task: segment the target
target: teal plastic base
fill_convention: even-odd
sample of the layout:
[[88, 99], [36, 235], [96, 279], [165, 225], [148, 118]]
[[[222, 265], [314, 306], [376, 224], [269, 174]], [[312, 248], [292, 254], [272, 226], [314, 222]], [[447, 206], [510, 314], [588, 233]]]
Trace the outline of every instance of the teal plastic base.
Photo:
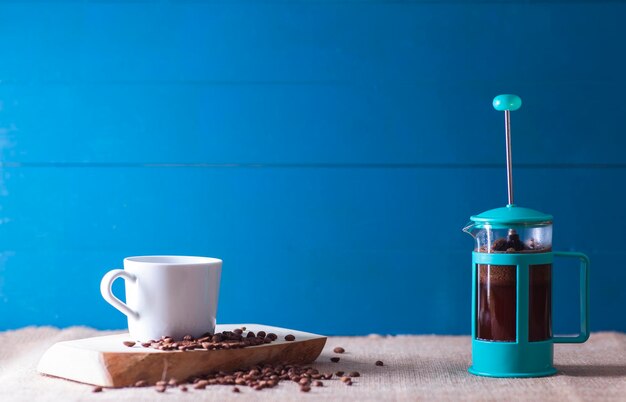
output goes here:
[[495, 373], [483, 372], [475, 370], [473, 366], [468, 368], [468, 372], [473, 375], [480, 376], [498, 378], [517, 378], [540, 377], [544, 377], [553, 375], [557, 373], [557, 369], [553, 368], [551, 370], [547, 370], [543, 372], [525, 373]]
[[482, 376], [507, 378], [514, 377], [541, 377], [555, 374], [556, 370], [553, 366], [553, 341], [531, 342], [521, 345], [515, 342], [494, 342], [475, 339], [472, 343], [472, 366], [467, 370], [472, 374]]

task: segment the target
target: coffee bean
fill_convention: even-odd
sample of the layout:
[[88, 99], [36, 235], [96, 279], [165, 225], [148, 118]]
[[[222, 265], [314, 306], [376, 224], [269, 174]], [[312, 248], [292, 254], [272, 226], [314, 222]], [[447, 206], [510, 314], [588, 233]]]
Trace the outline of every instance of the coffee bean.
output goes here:
[[[303, 392], [309, 392], [312, 387], [324, 387], [322, 379], [329, 379], [333, 378], [333, 373], [322, 373], [310, 366], [295, 364], [259, 364], [246, 370], [226, 371], [215, 372], [187, 379], [185, 384], [181, 384], [174, 378], [164, 381], [157, 381], [154, 388], [159, 392], [165, 392], [168, 387], [174, 387], [178, 386], [181, 392], [187, 392], [189, 383], [195, 389], [201, 390], [210, 385], [231, 385], [237, 387], [247, 386], [255, 390], [259, 390], [276, 387], [282, 381], [295, 381]], [[352, 385], [352, 380], [342, 372], [336, 373], [346, 385]], [[136, 387], [145, 386], [146, 382], [142, 380], [135, 383]], [[192, 340], [190, 346], [199, 345], [197, 340]], [[224, 343], [238, 344], [232, 340]]]
[[243, 331], [242, 329], [237, 329], [233, 330], [233, 333], [239, 335], [240, 335], [244, 332]]
[[144, 387], [148, 385], [147, 381], [143, 380], [141, 380], [137, 381], [134, 385], [136, 387]]
[[[173, 351], [175, 350], [184, 351], [200, 349], [209, 350], [230, 349], [234, 349], [270, 343], [274, 340], [267, 337], [260, 337], [252, 332], [248, 334], [246, 338], [234, 331], [225, 331], [213, 335], [209, 335], [196, 339], [190, 335], [186, 335], [181, 341], [174, 341], [171, 336], [163, 336], [160, 340], [143, 343], [142, 346], [147, 347], [151, 347], [158, 350], [165, 351]], [[263, 335], [263, 330], [260, 335]], [[236, 332], [240, 332], [238, 329]]]
[[379, 360], [375, 362], [375, 365], [378, 366], [382, 366], [384, 365], [383, 361], [382, 361]]
[[237, 393], [241, 392], [239, 391], [241, 390], [237, 387], [234, 387], [232, 390], [232, 392]]
[[339, 371], [335, 372], [335, 375], [338, 377], [342, 377], [344, 374], [344, 372], [342, 371]]
[[264, 331], [261, 331], [257, 332], [257, 337], [262, 338], [264, 338], [266, 336], [266, 332]]
[[336, 353], [341, 354], [345, 352], [345, 349], [341, 347], [337, 347], [333, 349], [333, 352]]
[[131, 341], [124, 341], [123, 344], [128, 347], [133, 347], [136, 343], [137, 342]]
[[334, 357], [330, 358], [330, 361], [334, 363], [338, 363], [340, 360], [340, 358], [338, 357]]
[[289, 334], [284, 337], [284, 339], [287, 341], [293, 341], [295, 340], [295, 336], [291, 334]]
[[194, 389], [205, 389], [208, 384], [208, 381], [204, 380], [200, 380], [194, 385]]
[[99, 386], [97, 386], [92, 389], [92, 392], [97, 393], [98, 393], [103, 391], [103, 387]]
[[269, 333], [265, 336], [268, 338], [272, 340], [273, 341], [274, 341], [279, 337], [275, 334], [273, 333]]
[[143, 342], [145, 343], [141, 343], [141, 346], [145, 348], [147, 348], [151, 346], [151, 343], [149, 342]]
[[352, 371], [354, 372], [350, 372], [349, 375], [351, 377], [360, 377], [360, 373], [356, 371]]

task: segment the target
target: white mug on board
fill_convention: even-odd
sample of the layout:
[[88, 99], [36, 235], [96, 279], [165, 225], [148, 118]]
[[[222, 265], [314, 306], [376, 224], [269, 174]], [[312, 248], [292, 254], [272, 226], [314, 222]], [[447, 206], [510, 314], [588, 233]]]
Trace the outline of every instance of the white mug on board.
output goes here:
[[[170, 336], [178, 340], [187, 335], [198, 337], [208, 332], [213, 333], [215, 329], [222, 263], [220, 259], [205, 257], [175, 256], [142, 256], [124, 258], [124, 269], [110, 270], [102, 279], [100, 289], [105, 300], [128, 317], [128, 326], [131, 338], [142, 341], [155, 340], [163, 336]], [[111, 291], [112, 282], [119, 277], [125, 279], [126, 303], [117, 298]]]

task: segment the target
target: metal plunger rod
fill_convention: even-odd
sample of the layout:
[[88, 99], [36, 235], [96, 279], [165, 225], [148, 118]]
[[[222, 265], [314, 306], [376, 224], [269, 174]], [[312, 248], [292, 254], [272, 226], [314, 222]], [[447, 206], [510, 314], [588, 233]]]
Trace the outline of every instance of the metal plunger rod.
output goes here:
[[522, 103], [521, 99], [517, 95], [507, 94], [499, 95], [494, 98], [493, 103], [494, 108], [499, 111], [504, 111], [505, 119], [506, 147], [507, 180], [508, 188], [508, 205], [514, 205], [513, 185], [512, 166], [512, 152], [511, 137], [510, 116], [510, 112], [519, 109]]
[[512, 165], [512, 153], [511, 138], [510, 115], [510, 110], [505, 110], [504, 116], [505, 116], [506, 147], [506, 162], [507, 172], [508, 194], [508, 204], [513, 206], [514, 202], [513, 186]]

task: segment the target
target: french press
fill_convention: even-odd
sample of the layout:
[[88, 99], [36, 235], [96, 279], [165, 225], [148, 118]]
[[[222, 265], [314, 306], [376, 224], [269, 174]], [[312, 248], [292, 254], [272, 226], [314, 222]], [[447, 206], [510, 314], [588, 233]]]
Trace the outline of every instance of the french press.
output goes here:
[[[492, 209], [470, 217], [471, 221], [463, 230], [473, 236], [477, 245], [472, 255], [472, 364], [468, 371], [476, 375], [494, 377], [537, 377], [555, 374], [556, 370], [553, 366], [553, 343], [584, 343], [588, 338], [588, 276], [589, 258], [580, 252], [552, 252], [552, 216], [532, 209], [516, 206], [514, 202], [511, 151], [510, 112], [521, 108], [521, 99], [515, 95], [499, 95], [494, 98], [493, 105], [496, 110], [504, 111], [505, 119], [508, 204], [504, 207]], [[554, 257], [576, 258], [580, 260], [580, 334], [571, 337], [557, 336], [552, 335], [552, 265]]]

